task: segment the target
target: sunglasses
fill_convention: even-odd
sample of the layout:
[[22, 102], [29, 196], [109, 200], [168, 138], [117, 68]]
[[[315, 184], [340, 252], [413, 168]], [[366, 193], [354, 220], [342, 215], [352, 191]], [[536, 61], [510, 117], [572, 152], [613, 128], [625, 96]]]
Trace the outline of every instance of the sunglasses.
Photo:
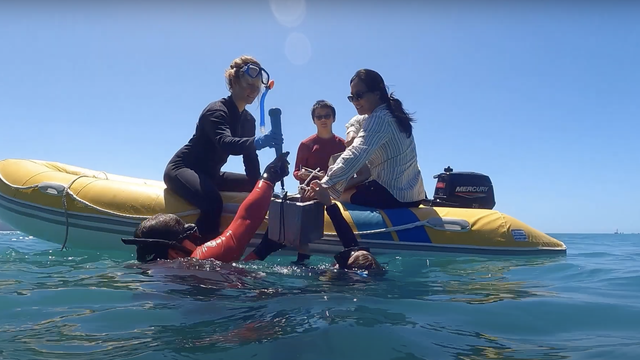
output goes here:
[[354, 100], [359, 101], [368, 93], [370, 93], [370, 91], [364, 91], [360, 92], [356, 92], [355, 94], [347, 96], [347, 98], [349, 102], [353, 102]]
[[320, 120], [327, 119], [327, 120], [331, 119], [332, 115], [330, 114], [323, 114], [319, 115], [316, 115], [314, 116], [316, 120]]

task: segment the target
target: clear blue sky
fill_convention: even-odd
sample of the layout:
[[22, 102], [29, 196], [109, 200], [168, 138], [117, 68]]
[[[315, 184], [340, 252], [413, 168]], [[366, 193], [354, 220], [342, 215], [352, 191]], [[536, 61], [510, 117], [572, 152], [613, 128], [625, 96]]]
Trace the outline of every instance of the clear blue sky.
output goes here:
[[[238, 2], [205, 1], [57, 2], [3, 2], [0, 12], [0, 158], [26, 158], [56, 161], [113, 173], [160, 180], [167, 161], [192, 135], [199, 114], [208, 103], [228, 95], [222, 74], [233, 58], [243, 54], [253, 55], [268, 69], [276, 85], [267, 98], [267, 107], [281, 107], [286, 149], [295, 154], [299, 142], [314, 132], [309, 109], [316, 99], [330, 100], [337, 108], [336, 133], [344, 137], [344, 125], [356, 112], [347, 99], [350, 78], [359, 67], [376, 69], [418, 120], [415, 130], [421, 168], [430, 198], [435, 186], [432, 176], [450, 164], [455, 170], [479, 171], [490, 175], [496, 188], [497, 209], [546, 232], [640, 232], [640, 147], [637, 140], [640, 129], [640, 5], [629, 2], [581, 2], [486, 1], [430, 1], [366, 2], [266, 0]], [[233, 171], [243, 171], [240, 158], [232, 158], [226, 167]], [[274, 157], [272, 149], [260, 151], [262, 167]], [[258, 101], [248, 109], [259, 119]], [[285, 186], [294, 192], [296, 184], [291, 176]]]

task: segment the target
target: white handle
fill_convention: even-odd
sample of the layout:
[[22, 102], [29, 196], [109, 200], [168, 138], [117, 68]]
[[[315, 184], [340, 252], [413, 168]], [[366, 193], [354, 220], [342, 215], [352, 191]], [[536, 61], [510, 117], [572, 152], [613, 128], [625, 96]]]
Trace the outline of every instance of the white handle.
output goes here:
[[66, 188], [66, 186], [58, 183], [50, 182], [42, 182], [37, 185], [38, 190], [46, 194], [57, 196], [62, 196]]
[[470, 231], [470, 223], [464, 219], [450, 218], [445, 218], [435, 217], [427, 220], [425, 225], [437, 230], [460, 232]]

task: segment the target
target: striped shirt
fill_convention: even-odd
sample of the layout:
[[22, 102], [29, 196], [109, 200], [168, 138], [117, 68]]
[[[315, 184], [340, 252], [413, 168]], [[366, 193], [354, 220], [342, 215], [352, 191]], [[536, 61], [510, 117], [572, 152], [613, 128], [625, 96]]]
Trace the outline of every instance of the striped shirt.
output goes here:
[[349, 135], [349, 133], [353, 133], [356, 135], [359, 133], [362, 127], [363, 122], [367, 117], [367, 115], [355, 115], [345, 126], [347, 129], [346, 134]]
[[421, 172], [418, 165], [416, 148], [413, 135], [407, 139], [406, 134], [401, 132], [394, 118], [387, 109], [387, 104], [378, 106], [369, 116], [362, 116], [354, 117], [347, 125], [347, 132], [352, 131], [358, 133], [352, 145], [348, 147], [328, 170], [326, 175], [321, 182], [335, 200], [340, 197], [348, 180], [366, 163], [371, 171], [371, 180], [375, 180], [387, 189], [398, 200], [402, 202], [411, 202], [423, 200], [426, 196]]

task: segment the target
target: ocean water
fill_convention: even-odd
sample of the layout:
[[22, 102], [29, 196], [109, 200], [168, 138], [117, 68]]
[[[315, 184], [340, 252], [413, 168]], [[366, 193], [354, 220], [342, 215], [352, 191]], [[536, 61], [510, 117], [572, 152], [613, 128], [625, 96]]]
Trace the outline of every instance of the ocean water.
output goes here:
[[212, 262], [198, 265], [175, 262], [140, 268], [130, 257], [76, 250], [60, 251], [58, 246], [17, 232], [0, 232], [0, 359], [344, 359], [640, 359], [640, 235], [553, 235], [569, 246], [567, 256], [515, 258], [428, 254], [380, 257], [390, 270], [385, 279], [339, 278], [320, 271], [332, 264], [331, 257], [313, 256], [311, 270], [289, 265], [293, 256], [274, 256], [266, 262], [235, 267]]

